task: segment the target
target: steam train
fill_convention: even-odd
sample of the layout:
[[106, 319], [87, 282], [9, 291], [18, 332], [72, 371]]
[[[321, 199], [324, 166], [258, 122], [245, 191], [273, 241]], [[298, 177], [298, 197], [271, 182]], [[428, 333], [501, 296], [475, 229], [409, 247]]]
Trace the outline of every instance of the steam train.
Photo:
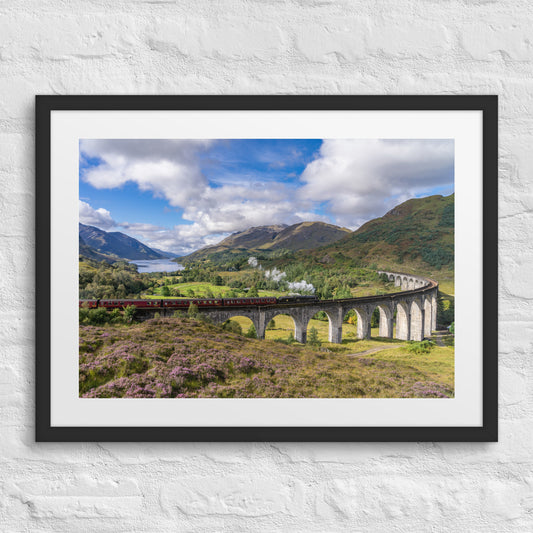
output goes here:
[[232, 307], [261, 306], [279, 304], [309, 303], [319, 300], [316, 296], [289, 295], [277, 298], [271, 297], [236, 298], [186, 299], [105, 299], [79, 300], [79, 307], [92, 308], [121, 309], [128, 306], [134, 306], [141, 309], [182, 309], [187, 310], [192, 303], [201, 308]]

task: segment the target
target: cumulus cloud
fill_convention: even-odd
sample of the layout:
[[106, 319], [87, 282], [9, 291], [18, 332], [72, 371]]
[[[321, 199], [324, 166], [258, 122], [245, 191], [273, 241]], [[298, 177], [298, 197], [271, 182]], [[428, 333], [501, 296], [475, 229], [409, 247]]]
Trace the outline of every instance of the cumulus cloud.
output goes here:
[[387, 140], [331, 139], [323, 141], [317, 158], [307, 165], [301, 177], [303, 185], [298, 192], [300, 198], [313, 202], [325, 202], [327, 210], [338, 224], [354, 228], [371, 218], [383, 215], [387, 210], [409, 198], [426, 193], [439, 186], [453, 185], [454, 162], [454, 140]]
[[116, 222], [113, 220], [109, 211], [103, 208], [95, 209], [86, 202], [79, 200], [79, 218], [81, 223], [88, 225], [97, 227], [104, 230], [108, 230], [117, 225]]
[[198, 153], [207, 148], [212, 142], [208, 140], [125, 139], [84, 139], [80, 141], [81, 156], [90, 160], [97, 160], [99, 164], [89, 167], [83, 173], [81, 178], [97, 189], [116, 188], [128, 182], [135, 182], [141, 191], [150, 191], [156, 196], [165, 197], [173, 207], [186, 205], [190, 198], [201, 195], [208, 182], [199, 168]]

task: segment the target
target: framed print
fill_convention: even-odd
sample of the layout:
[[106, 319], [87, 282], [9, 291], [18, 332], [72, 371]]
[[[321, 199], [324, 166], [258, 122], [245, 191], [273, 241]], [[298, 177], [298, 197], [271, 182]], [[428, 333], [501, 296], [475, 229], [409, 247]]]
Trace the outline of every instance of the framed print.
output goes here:
[[493, 96], [38, 96], [36, 102], [37, 278], [36, 439], [42, 441], [497, 441], [497, 98]]

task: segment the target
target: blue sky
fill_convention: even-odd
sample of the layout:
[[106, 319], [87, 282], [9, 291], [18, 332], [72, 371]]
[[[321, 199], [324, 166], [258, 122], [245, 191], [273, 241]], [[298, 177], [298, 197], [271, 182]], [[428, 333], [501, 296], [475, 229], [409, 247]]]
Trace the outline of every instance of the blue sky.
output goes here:
[[384, 214], [390, 209], [408, 198], [439, 194], [449, 195], [454, 189], [454, 140], [233, 139], [229, 140], [103, 139], [82, 139], [80, 143], [80, 221], [108, 231], [122, 231], [154, 247], [182, 254], [219, 241], [229, 234], [253, 226], [318, 220], [354, 229], [368, 220]]

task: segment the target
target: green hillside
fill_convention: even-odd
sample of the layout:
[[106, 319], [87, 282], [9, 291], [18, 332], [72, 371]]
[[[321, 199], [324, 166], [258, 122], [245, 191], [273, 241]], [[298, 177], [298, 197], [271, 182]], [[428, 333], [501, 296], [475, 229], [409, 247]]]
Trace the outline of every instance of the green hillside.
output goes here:
[[[379, 269], [395, 269], [400, 271], [431, 275], [441, 278], [453, 277], [454, 261], [454, 194], [446, 197], [436, 196], [409, 200], [397, 206], [382, 217], [369, 221], [354, 232], [333, 244], [316, 249], [311, 252], [314, 261], [332, 265], [340, 259], [349, 259], [363, 266], [375, 265]], [[297, 259], [305, 260], [303, 255]]]

